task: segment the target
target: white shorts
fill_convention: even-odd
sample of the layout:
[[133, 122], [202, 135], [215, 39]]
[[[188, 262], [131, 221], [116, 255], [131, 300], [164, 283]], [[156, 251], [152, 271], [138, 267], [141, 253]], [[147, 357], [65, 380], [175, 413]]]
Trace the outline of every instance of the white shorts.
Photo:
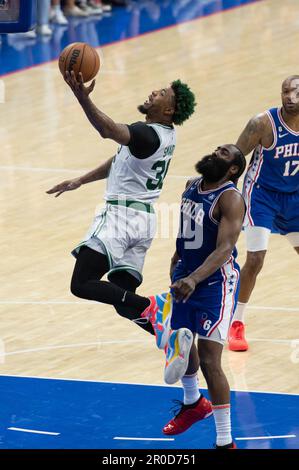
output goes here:
[[109, 271], [108, 275], [116, 271], [124, 270], [129, 272], [142, 282], [142, 272], [146, 253], [150, 246], [156, 231], [156, 216], [154, 212], [148, 212], [144, 210], [136, 210], [133, 208], [120, 205], [114, 205], [107, 203], [105, 207], [95, 217], [84, 239], [71, 253], [76, 257], [79, 252], [81, 246], [87, 246], [96, 251], [106, 255], [109, 263]]
[[[246, 245], [247, 251], [252, 252], [263, 251], [267, 250], [271, 231], [270, 229], [264, 227], [254, 226], [248, 226], [244, 228], [246, 241]], [[285, 235], [293, 247], [299, 247], [299, 232], [292, 232]]]

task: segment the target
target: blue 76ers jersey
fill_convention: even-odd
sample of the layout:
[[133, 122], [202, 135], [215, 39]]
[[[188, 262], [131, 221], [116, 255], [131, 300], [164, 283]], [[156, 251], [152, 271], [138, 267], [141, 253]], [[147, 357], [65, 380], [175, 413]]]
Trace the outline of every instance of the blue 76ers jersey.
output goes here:
[[[226, 191], [231, 190], [238, 191], [233, 183], [230, 181], [216, 189], [205, 191], [201, 191], [201, 186], [202, 178], [195, 180], [187, 187], [182, 196], [180, 219], [180, 227], [176, 243], [177, 250], [180, 260], [176, 269], [176, 278], [186, 276], [197, 269], [201, 265], [216, 248], [219, 222], [213, 218], [213, 211], [221, 195]], [[222, 280], [230, 275], [237, 275], [238, 266], [235, 262], [237, 255], [237, 250], [234, 248], [230, 257], [225, 264], [203, 282]]]
[[289, 128], [282, 118], [281, 108], [271, 108], [267, 113], [271, 123], [273, 131], [273, 143], [270, 148], [265, 148], [261, 145], [256, 148], [254, 152], [248, 169], [246, 175], [246, 179], [252, 182], [273, 191], [288, 193], [299, 191], [299, 132], [296, 132]]

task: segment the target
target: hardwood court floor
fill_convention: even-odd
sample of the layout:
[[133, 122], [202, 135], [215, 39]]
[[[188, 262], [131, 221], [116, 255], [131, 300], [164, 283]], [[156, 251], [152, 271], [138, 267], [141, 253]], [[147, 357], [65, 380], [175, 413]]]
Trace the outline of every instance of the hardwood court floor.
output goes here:
[[[102, 197], [104, 182], [94, 183], [55, 199], [45, 194], [46, 190], [60, 181], [77, 176], [86, 169], [91, 169], [116, 152], [114, 142], [103, 141], [90, 126], [76, 101], [62, 80], [55, 62], [5, 77], [6, 99], [0, 118], [0, 133], [2, 145], [0, 203], [1, 294], [0, 298], [2, 355], [0, 369], [1, 374], [76, 378], [80, 379], [161, 384], [163, 380], [163, 354], [155, 349], [152, 339], [134, 325], [118, 317], [111, 307], [80, 301], [69, 294], [69, 282], [74, 262], [69, 253], [84, 234]], [[94, 101], [118, 122], [132, 122], [139, 119], [136, 106], [144, 101], [152, 90], [166, 85], [178, 77], [188, 82], [196, 93], [198, 104], [197, 114], [178, 131], [178, 146], [159, 203], [178, 203], [187, 175], [192, 175], [195, 161], [220, 144], [235, 141], [250, 116], [280, 103], [280, 85], [285, 77], [298, 72], [298, 55], [296, 45], [299, 40], [299, 8], [297, 0], [266, 0], [261, 2], [106, 47], [102, 51], [104, 62], [93, 96]], [[297, 393], [298, 389], [299, 340], [298, 327], [299, 302], [298, 283], [298, 258], [286, 240], [278, 236], [272, 237], [265, 266], [251, 300], [247, 320], [250, 351], [240, 354], [225, 351], [223, 360], [232, 388]], [[139, 293], [149, 294], [168, 289], [169, 260], [174, 248], [174, 237], [155, 239], [146, 259], [143, 284]], [[244, 243], [242, 235], [239, 243], [240, 263], [244, 262]]]

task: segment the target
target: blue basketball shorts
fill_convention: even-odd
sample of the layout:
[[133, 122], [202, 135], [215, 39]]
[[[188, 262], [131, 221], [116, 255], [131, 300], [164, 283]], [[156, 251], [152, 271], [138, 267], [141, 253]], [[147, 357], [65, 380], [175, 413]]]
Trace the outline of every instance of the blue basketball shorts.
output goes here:
[[[196, 289], [186, 303], [173, 301], [171, 324], [171, 328], [175, 330], [184, 327], [189, 328], [194, 334], [197, 333], [200, 338], [213, 340], [224, 344], [227, 337], [230, 324], [236, 307], [239, 290], [239, 266], [234, 261], [228, 261], [218, 272], [198, 285]], [[182, 268], [181, 262], [179, 262], [173, 274], [173, 282], [188, 275]]]
[[244, 182], [243, 193], [247, 207], [247, 211], [244, 223], [244, 226], [254, 226], [267, 228], [272, 232], [284, 235], [295, 232], [299, 232], [299, 192], [289, 193], [281, 193], [267, 189], [253, 182], [247, 177]]

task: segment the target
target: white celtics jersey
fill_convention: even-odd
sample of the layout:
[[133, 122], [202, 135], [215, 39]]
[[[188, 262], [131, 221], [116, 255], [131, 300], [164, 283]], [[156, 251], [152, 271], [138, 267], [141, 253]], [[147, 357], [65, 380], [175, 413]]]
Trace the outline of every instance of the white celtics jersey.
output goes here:
[[121, 146], [114, 158], [107, 181], [105, 196], [105, 200], [123, 199], [127, 199], [152, 203], [159, 197], [163, 184], [164, 179], [167, 173], [172, 156], [175, 148], [176, 140], [176, 130], [173, 128], [158, 124], [148, 124], [156, 131], [160, 141], [160, 145], [158, 149], [152, 156], [142, 159], [134, 157], [127, 146]]

